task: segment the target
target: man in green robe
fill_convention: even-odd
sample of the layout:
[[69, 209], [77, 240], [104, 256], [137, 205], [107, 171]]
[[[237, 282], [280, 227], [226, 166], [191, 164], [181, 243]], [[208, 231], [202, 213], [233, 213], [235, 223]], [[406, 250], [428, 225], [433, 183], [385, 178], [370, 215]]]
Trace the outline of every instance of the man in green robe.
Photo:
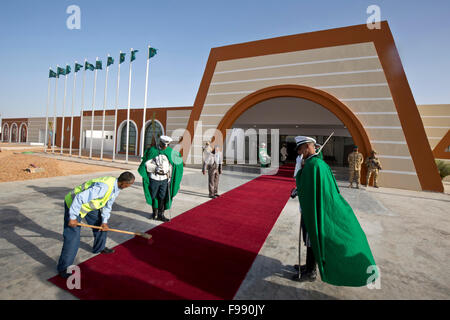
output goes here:
[[298, 154], [304, 159], [304, 164], [301, 169], [296, 172], [296, 183], [302, 216], [311, 246], [311, 250], [307, 251], [307, 263], [300, 275], [300, 281], [315, 281], [317, 264], [322, 281], [337, 286], [365, 286], [378, 278], [379, 274], [366, 237], [351, 207], [341, 195], [335, 179], [329, 166], [317, 156], [313, 138], [298, 136], [296, 140]]
[[147, 203], [152, 206], [153, 213], [150, 217], [165, 222], [169, 220], [164, 214], [165, 209], [171, 209], [172, 201], [179, 189], [183, 173], [183, 162], [180, 153], [167, 146], [173, 141], [170, 137], [162, 135], [159, 144], [151, 147], [145, 151], [142, 161], [138, 169], [139, 174], [142, 176], [144, 193]]

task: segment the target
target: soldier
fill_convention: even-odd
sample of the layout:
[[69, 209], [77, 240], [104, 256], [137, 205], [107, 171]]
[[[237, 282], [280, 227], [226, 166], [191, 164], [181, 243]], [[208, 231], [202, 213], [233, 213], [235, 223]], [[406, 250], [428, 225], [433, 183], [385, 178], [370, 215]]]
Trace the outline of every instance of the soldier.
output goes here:
[[376, 151], [372, 149], [371, 156], [366, 159], [365, 161], [365, 165], [366, 165], [368, 169], [366, 179], [366, 186], [370, 185], [369, 184], [370, 177], [373, 173], [374, 181], [373, 186], [378, 189], [377, 181], [379, 170], [382, 170], [381, 164], [379, 160], [376, 156]]
[[353, 186], [353, 182], [355, 179], [356, 183], [356, 188], [360, 189], [359, 188], [360, 174], [361, 166], [363, 162], [363, 156], [358, 150], [358, 146], [354, 145], [353, 152], [349, 154], [348, 158], [349, 168], [349, 180], [350, 184], [349, 187], [352, 188]]

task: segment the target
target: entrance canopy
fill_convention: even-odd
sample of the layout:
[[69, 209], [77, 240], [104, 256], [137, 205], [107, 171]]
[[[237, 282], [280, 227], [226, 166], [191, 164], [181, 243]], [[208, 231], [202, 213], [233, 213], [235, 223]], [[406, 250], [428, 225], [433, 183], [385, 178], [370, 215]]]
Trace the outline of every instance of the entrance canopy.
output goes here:
[[[344, 124], [365, 157], [369, 156], [371, 149], [376, 149], [383, 166], [380, 181], [380, 186], [417, 190], [426, 190], [442, 192], [443, 188], [421, 118], [409, 86], [387, 22], [382, 22], [380, 30], [369, 30], [366, 25], [355, 26], [250, 42], [212, 49], [187, 127], [183, 142], [190, 145], [183, 145], [183, 156], [186, 160], [190, 153], [199, 157], [192, 149], [196, 147], [199, 136], [206, 139], [205, 130], [218, 129], [222, 132], [233, 127], [235, 121], [248, 109], [257, 104], [273, 98], [290, 97], [306, 99], [320, 105], [332, 113]], [[202, 132], [197, 131], [198, 121], [202, 122]]]

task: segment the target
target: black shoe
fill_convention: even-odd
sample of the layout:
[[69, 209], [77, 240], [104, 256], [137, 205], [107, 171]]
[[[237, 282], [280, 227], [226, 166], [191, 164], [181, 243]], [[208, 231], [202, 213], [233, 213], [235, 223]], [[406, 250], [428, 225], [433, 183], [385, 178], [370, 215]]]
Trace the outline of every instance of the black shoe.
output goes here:
[[100, 253], [106, 254], [110, 254], [116, 252], [114, 251], [116, 250], [105, 247]]
[[67, 271], [61, 271], [63, 272], [59, 272], [59, 276], [63, 278], [64, 279], [66, 279], [70, 277], [71, 275], [72, 274], [65, 272]]
[[153, 212], [150, 216], [150, 219], [156, 220], [158, 215], [158, 209], [154, 208], [152, 208]]
[[165, 222], [169, 221], [169, 219], [165, 217], [163, 212], [161, 212], [158, 217], [158, 221], [159, 220], [163, 222]]
[[209, 199], [210, 198], [214, 199], [216, 197], [213, 195], [209, 195]]
[[219, 194], [215, 194], [214, 197], [216, 198], [221, 196]]
[[309, 281], [310, 282], [314, 282], [316, 280], [317, 276], [317, 275], [316, 271], [308, 272], [307, 273], [305, 269], [305, 272], [300, 274], [302, 275], [300, 277], [298, 280], [300, 282], [305, 282]]

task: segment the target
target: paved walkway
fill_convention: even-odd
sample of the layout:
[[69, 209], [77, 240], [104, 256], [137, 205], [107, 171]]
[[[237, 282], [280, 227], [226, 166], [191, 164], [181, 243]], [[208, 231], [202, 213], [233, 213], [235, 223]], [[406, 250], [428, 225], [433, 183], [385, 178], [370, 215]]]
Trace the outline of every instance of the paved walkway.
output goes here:
[[[238, 299], [450, 299], [450, 278], [448, 271], [450, 237], [450, 195], [444, 194], [399, 190], [387, 188], [360, 190], [346, 188], [347, 182], [339, 182], [343, 196], [349, 201], [366, 233], [381, 274], [380, 289], [334, 287], [319, 281], [301, 284], [290, 280], [294, 270], [292, 265], [297, 263], [299, 214], [297, 199], [290, 199], [286, 205], [235, 297]], [[56, 273], [55, 267], [62, 245], [63, 196], [75, 186], [95, 176], [91, 175], [79, 175], [14, 182], [0, 183], [0, 299], [75, 299], [72, 295], [45, 281]], [[161, 223], [147, 219], [151, 210], [144, 202], [141, 180], [133, 169], [138, 178], [134, 186], [122, 192], [114, 205], [110, 224], [113, 228], [141, 231], [148, 230]], [[180, 191], [169, 214], [173, 217], [209, 200], [207, 194], [207, 178], [197, 169], [186, 168]], [[256, 174], [232, 172], [226, 172], [221, 176], [220, 191], [226, 192], [256, 177]], [[83, 228], [80, 249], [75, 263], [79, 263], [93, 256], [90, 252], [92, 241], [91, 231]], [[130, 239], [132, 236], [109, 232], [107, 245], [111, 247]], [[120, 168], [109, 173], [116, 176], [125, 168]]]

